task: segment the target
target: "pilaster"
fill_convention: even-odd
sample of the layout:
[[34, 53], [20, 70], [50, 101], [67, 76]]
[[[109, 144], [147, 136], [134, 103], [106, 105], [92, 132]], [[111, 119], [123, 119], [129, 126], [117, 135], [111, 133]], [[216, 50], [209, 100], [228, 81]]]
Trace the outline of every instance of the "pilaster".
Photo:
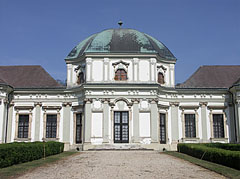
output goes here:
[[12, 122], [13, 118], [13, 111], [14, 103], [10, 103], [9, 108], [8, 118], [7, 129], [7, 143], [12, 142], [11, 140], [12, 132], [12, 127], [14, 126], [12, 124], [13, 120]]
[[85, 99], [85, 114], [84, 112], [85, 116], [84, 119], [85, 129], [84, 142], [86, 143], [90, 143], [91, 141], [91, 108], [92, 100], [90, 99]]
[[40, 123], [41, 109], [42, 104], [38, 102], [38, 103], [33, 104], [35, 105], [35, 128], [34, 141], [40, 141]]
[[103, 104], [103, 141], [104, 143], [108, 143], [109, 141], [109, 116], [110, 118], [109, 113], [109, 101], [110, 103], [109, 99], [104, 99], [102, 100]]
[[201, 117], [202, 133], [202, 142], [206, 142], [208, 141], [207, 132], [207, 102], [203, 102], [199, 103], [199, 104], [201, 108]]
[[70, 142], [70, 124], [71, 116], [70, 118], [71, 112], [71, 103], [67, 102], [66, 102], [62, 104], [63, 108], [63, 142]]
[[157, 142], [159, 141], [158, 128], [159, 124], [158, 117], [158, 113], [157, 100], [153, 99], [155, 100], [152, 100], [150, 104], [151, 108], [150, 110], [151, 114], [151, 142]]
[[172, 102], [171, 104], [170, 102], [171, 110], [171, 127], [172, 131], [171, 129], [172, 135], [172, 143], [174, 144], [178, 143], [179, 137], [179, 132], [178, 117], [178, 109], [179, 103], [177, 102]]
[[139, 142], [139, 101], [138, 99], [134, 99], [133, 101], [132, 99], [133, 107], [133, 142]]

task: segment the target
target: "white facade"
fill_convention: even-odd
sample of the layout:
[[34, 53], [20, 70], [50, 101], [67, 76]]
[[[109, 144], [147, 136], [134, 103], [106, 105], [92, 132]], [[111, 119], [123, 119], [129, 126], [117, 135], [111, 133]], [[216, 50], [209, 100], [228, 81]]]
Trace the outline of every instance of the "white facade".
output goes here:
[[[240, 142], [239, 122], [240, 116], [240, 104], [239, 106], [240, 93], [238, 87], [231, 89], [235, 99], [232, 106], [232, 97], [228, 90], [202, 89], [183, 89], [175, 87], [175, 61], [163, 58], [156, 54], [104, 53], [89, 53], [73, 59], [66, 59], [67, 73], [67, 87], [59, 89], [14, 89], [7, 87], [0, 88], [0, 143], [19, 141], [42, 141], [55, 140], [65, 143], [65, 150], [81, 147], [83, 150], [94, 149], [118, 149], [124, 148], [137, 149], [142, 148], [158, 150], [176, 150], [177, 143], [186, 142], [186, 143], [193, 142], [199, 143], [206, 142]], [[29, 124], [27, 138], [19, 137], [19, 115], [29, 115]], [[53, 114], [56, 118], [56, 131], [53, 137], [48, 137], [47, 130], [48, 116]], [[216, 137], [213, 116], [218, 114], [222, 117], [223, 123], [221, 136]], [[127, 76], [126, 80], [116, 80], [116, 76], [117, 70], [124, 70]], [[189, 115], [194, 121], [190, 128], [186, 122]], [[159, 84], [159, 72], [163, 75], [164, 83]], [[79, 78], [80, 72], [83, 76], [83, 81], [79, 83]], [[81, 118], [81, 125], [77, 120]], [[7, 98], [11, 95], [11, 99]], [[195, 131], [188, 131], [190, 129]]]

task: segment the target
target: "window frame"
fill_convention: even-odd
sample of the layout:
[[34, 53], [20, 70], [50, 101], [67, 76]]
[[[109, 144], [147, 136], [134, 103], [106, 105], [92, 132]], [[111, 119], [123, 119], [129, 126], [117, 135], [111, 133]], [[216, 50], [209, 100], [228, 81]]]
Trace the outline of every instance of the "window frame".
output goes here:
[[[126, 70], [121, 68], [120, 68], [116, 70], [115, 73], [114, 80], [117, 81], [124, 81], [128, 80], [128, 75]], [[119, 73], [118, 75], [118, 71], [120, 71]], [[123, 71], [124, 73], [125, 74], [122, 73]]]
[[[185, 127], [184, 130], [185, 128], [184, 134], [185, 132], [185, 138], [195, 138], [197, 137], [196, 124], [196, 114], [192, 113], [185, 113], [184, 116], [184, 123]], [[194, 116], [194, 118], [192, 118], [189, 116]], [[192, 120], [194, 121], [191, 121]]]
[[[83, 113], [82, 112], [79, 112], [75, 113], [75, 127], [74, 125], [75, 131], [74, 132], [75, 136], [75, 140], [74, 140], [76, 144], [82, 144], [83, 140]], [[80, 139], [78, 142], [77, 135], [78, 131], [78, 127], [80, 127]], [[78, 115], [82, 116], [80, 118], [80, 123], [78, 126], [77, 119], [78, 119], [77, 116]]]
[[[224, 119], [224, 114], [214, 113], [212, 115], [212, 124], [213, 134], [213, 138], [219, 139], [220, 138], [225, 138], [225, 134]], [[214, 116], [220, 116], [221, 114], [221, 119], [219, 118], [215, 118], [214, 120]], [[215, 120], [217, 124], [217, 125], [216, 127]], [[219, 119], [221, 120], [219, 124]], [[221, 129], [218, 128], [222, 127], [221, 128]]]
[[[45, 126], [46, 124], [45, 128], [46, 130], [45, 131], [45, 135], [46, 139], [53, 139], [57, 138], [58, 130], [58, 115], [56, 114], [46, 114], [46, 122]], [[56, 127], [55, 134], [54, 136], [53, 133], [53, 129], [54, 125], [53, 127], [52, 124], [50, 125], [52, 126], [49, 126], [48, 125], [48, 116], [56, 116], [55, 129]], [[49, 135], [49, 130], [48, 132], [49, 127], [52, 129], [51, 130], [51, 135]], [[52, 122], [51, 123], [54, 123]]]
[[[167, 142], [167, 113], [164, 113], [160, 112], [159, 115], [159, 121], [160, 133], [159, 134], [160, 144], [166, 144]], [[162, 115], [166, 116], [164, 118], [164, 124], [162, 124], [161, 119], [161, 115]], [[165, 140], [162, 140], [162, 129], [164, 129], [164, 136]]]
[[[30, 126], [30, 115], [28, 114], [18, 114], [18, 124], [17, 129], [18, 127], [17, 138], [20, 139], [27, 139], [29, 138], [29, 134], [30, 130], [29, 132]], [[21, 115], [22, 116], [28, 116], [27, 126], [25, 125], [26, 121], [23, 122], [23, 126], [20, 126]], [[23, 129], [21, 132], [23, 133], [20, 135], [20, 127], [24, 128]], [[27, 129], [27, 131], [24, 130]]]

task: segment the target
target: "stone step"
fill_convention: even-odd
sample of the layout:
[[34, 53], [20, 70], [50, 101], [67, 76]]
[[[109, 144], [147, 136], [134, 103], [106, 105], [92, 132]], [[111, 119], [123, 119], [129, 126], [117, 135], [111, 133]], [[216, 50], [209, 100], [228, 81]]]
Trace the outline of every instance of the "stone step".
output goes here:
[[142, 145], [132, 144], [105, 144], [101, 145], [96, 145], [92, 148], [87, 150], [92, 150], [90, 151], [95, 150], [148, 150], [152, 151], [152, 149], [148, 149], [141, 146]]

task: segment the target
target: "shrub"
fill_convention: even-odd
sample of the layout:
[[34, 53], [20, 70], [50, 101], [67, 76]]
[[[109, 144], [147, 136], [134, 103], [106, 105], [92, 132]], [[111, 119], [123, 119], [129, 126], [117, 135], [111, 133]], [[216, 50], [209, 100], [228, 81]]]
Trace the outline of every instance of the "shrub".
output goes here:
[[178, 152], [184, 153], [192, 156], [198, 158], [212, 162], [220, 164], [233, 168], [240, 170], [240, 151], [235, 151], [225, 150], [221, 148], [208, 147], [205, 143], [205, 145], [201, 144], [178, 144], [177, 149], [178, 147]]
[[57, 154], [63, 152], [64, 145], [63, 143], [51, 141], [52, 142], [31, 142], [27, 143], [23, 142], [17, 142], [5, 144], [1, 144], [0, 147], [0, 168], [1, 168], [13, 165], [39, 159], [44, 157], [44, 145], [45, 147], [45, 156], [48, 156]]
[[208, 144], [203, 144], [201, 145], [205, 145], [209, 147], [219, 148], [227, 150], [236, 151], [240, 151], [240, 144], [233, 144], [219, 143], [206, 143]]

